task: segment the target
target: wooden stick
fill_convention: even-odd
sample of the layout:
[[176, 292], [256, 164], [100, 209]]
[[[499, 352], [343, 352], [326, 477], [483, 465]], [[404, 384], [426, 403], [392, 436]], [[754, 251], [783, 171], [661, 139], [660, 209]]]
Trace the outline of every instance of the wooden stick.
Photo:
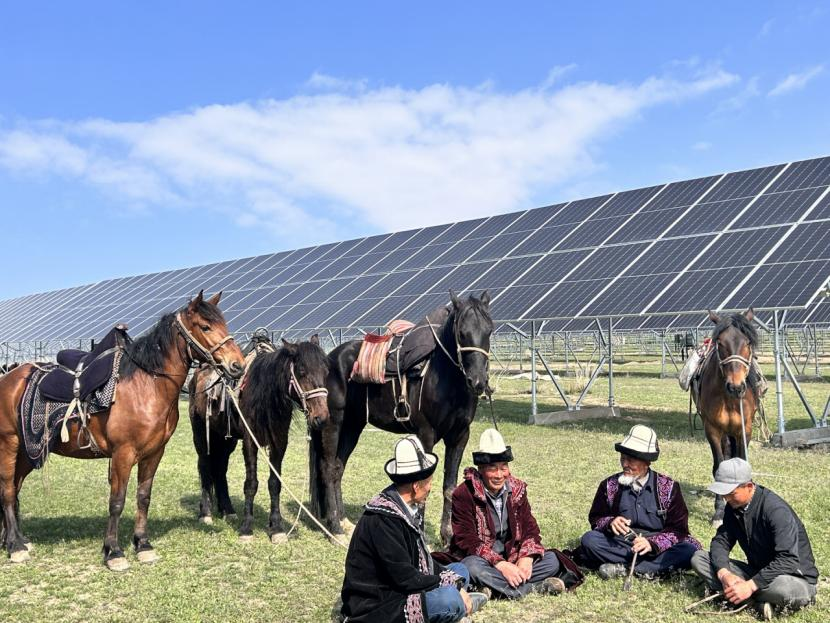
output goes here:
[[684, 612], [689, 612], [696, 607], [703, 604], [723, 596], [723, 592], [720, 591], [700, 600], [688, 605], [684, 608]]
[[638, 552], [634, 552], [628, 575], [624, 582], [622, 590], [624, 591], [628, 591], [631, 589], [633, 577], [634, 570], [638, 556]]

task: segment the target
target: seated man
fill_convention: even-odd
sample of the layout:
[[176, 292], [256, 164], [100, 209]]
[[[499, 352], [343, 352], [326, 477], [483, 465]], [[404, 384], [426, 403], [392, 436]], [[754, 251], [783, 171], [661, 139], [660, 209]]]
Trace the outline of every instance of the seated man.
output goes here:
[[368, 503], [352, 537], [345, 563], [345, 574], [341, 594], [343, 605], [340, 613], [350, 622], [448, 623], [463, 620], [482, 606], [488, 599], [482, 593], [466, 593], [469, 576], [463, 564], [453, 564], [445, 568], [431, 559], [423, 529], [423, 506], [431, 490], [432, 476], [438, 461], [437, 454], [425, 453], [419, 439], [413, 435], [401, 439], [396, 443], [394, 457], [386, 463], [385, 469], [393, 484], [382, 491]]
[[660, 456], [656, 434], [651, 428], [635, 424], [623, 441], [615, 444], [615, 450], [620, 453], [621, 472], [601, 481], [588, 516], [592, 530], [583, 535], [579, 552], [580, 561], [589, 568], [598, 569], [600, 576], [607, 579], [626, 575], [634, 554], [638, 556], [634, 569], [639, 576], [650, 578], [689, 568], [692, 555], [702, 546], [688, 532], [688, 513], [679, 485], [669, 477], [650, 470], [650, 464]]
[[512, 451], [496, 429], [486, 429], [481, 436], [478, 451], [472, 453], [475, 468], [467, 468], [464, 473], [464, 481], [454, 490], [452, 498], [452, 537], [448, 557], [461, 561], [469, 570], [471, 583], [490, 589], [493, 595], [511, 598], [521, 598], [533, 591], [555, 595], [565, 590], [564, 581], [556, 576], [560, 570], [560, 562], [553, 551], [546, 551], [541, 543], [538, 525], [531, 512], [525, 483], [511, 475], [509, 464], [513, 459]]
[[[723, 523], [712, 540], [709, 552], [699, 551], [692, 557], [693, 570], [704, 579], [710, 589], [724, 592], [724, 596], [733, 604], [739, 604], [752, 597], [765, 619], [771, 620], [774, 608], [788, 608], [794, 611], [815, 601], [818, 574], [809, 540], [804, 525], [789, 505], [775, 493], [752, 482], [751, 468], [744, 459], [734, 458], [721, 463], [715, 474], [715, 481], [708, 490], [725, 497], [727, 504]], [[729, 558], [729, 554], [737, 541], [747, 557], [747, 563]]]

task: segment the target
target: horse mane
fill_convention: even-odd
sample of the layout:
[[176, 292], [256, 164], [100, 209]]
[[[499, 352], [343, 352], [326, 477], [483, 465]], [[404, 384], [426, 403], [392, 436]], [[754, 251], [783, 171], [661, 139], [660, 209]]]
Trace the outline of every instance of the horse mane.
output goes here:
[[741, 313], [732, 313], [721, 316], [719, 321], [715, 327], [712, 334], [712, 340], [716, 341], [720, 334], [729, 328], [734, 327], [746, 336], [752, 348], [757, 348], [759, 339], [757, 330], [753, 324]]
[[259, 431], [269, 430], [271, 419], [282, 417], [290, 418], [293, 410], [293, 402], [289, 391], [290, 379], [290, 365], [293, 360], [295, 367], [295, 374], [298, 368], [313, 369], [328, 369], [328, 359], [323, 350], [310, 342], [300, 342], [292, 346], [297, 350], [294, 354], [291, 349], [283, 346], [274, 352], [267, 352], [257, 355], [249, 368], [243, 394], [246, 412], [250, 415]]
[[[175, 346], [178, 333], [174, 325], [174, 319], [177, 313], [186, 309], [187, 305], [176, 312], [165, 313], [150, 331], [126, 345], [126, 356], [122, 358], [118, 374], [122, 378], [127, 379], [134, 375], [136, 371], [142, 370], [151, 374], [163, 372], [165, 360], [171, 348]], [[195, 306], [195, 311], [211, 323], [218, 322], [224, 323], [224, 319], [218, 307], [203, 300]]]

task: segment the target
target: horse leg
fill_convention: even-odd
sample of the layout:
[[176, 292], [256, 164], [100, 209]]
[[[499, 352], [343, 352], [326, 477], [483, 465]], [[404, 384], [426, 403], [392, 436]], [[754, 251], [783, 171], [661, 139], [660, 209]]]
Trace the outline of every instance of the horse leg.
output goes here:
[[252, 541], [253, 536], [253, 521], [254, 499], [258, 488], [257, 469], [257, 448], [248, 434], [246, 434], [243, 440], [243, 453], [245, 462], [246, 476], [244, 486], [244, 497], [243, 520], [240, 529], [240, 541], [244, 542], [248, 542]]
[[4, 544], [12, 562], [26, 562], [30, 557], [24, 539], [19, 528], [17, 512], [17, 489], [15, 480], [19, 441], [17, 437], [11, 438], [0, 439], [0, 493], [0, 501], [4, 518]]
[[30, 540], [22, 534], [19, 507], [19, 495], [23, 482], [28, 475], [33, 470], [33, 466], [26, 456], [21, 451], [18, 455], [15, 472], [15, 516], [26, 550], [30, 552], [33, 546]]
[[443, 488], [443, 506], [440, 532], [444, 546], [448, 545], [452, 536], [451, 513], [452, 494], [456, 486], [461, 459], [469, 438], [469, 427], [465, 427], [457, 437], [451, 441], [445, 438], [445, 456]]
[[150, 544], [147, 531], [148, 514], [154, 478], [158, 466], [164, 452], [164, 446], [156, 453], [139, 461], [138, 466], [137, 511], [133, 539], [133, 543], [139, 562], [144, 563], [152, 563], [157, 561], [159, 557]]
[[125, 571], [129, 568], [129, 564], [118, 542], [118, 524], [124, 508], [127, 488], [131, 471], [135, 461], [133, 448], [118, 448], [113, 454], [110, 464], [110, 482], [109, 517], [103, 547], [104, 561], [109, 569], [115, 571]]
[[237, 444], [237, 439], [228, 439], [222, 444], [217, 444], [218, 448], [212, 464], [213, 470], [213, 479], [217, 505], [219, 515], [228, 519], [235, 518], [236, 512], [230, 499], [227, 478], [227, 474], [229, 459]]
[[201, 494], [198, 520], [203, 523], [208, 524], [213, 524], [212, 511], [214, 498], [213, 493], [215, 486], [213, 475], [212, 456], [199, 453], [197, 463], [201, 487]]
[[[281, 481], [273, 471], [269, 469], [268, 486], [271, 504], [270, 509], [268, 531], [271, 543], [278, 544], [287, 542], [288, 537], [284, 529], [280, 508]], [[271, 440], [270, 447], [270, 460], [277, 473], [282, 474], [282, 465], [288, 441], [288, 426], [291, 422], [287, 420], [284, 426], [280, 426]]]
[[345, 533], [350, 537], [355, 525], [347, 519], [342, 496], [342, 478], [349, 458], [356, 446], [366, 422], [363, 418], [357, 418], [355, 423], [344, 422], [338, 444], [337, 455], [331, 466], [330, 481], [334, 491], [337, 514], [340, 520], [341, 533]]
[[[710, 446], [713, 458], [713, 477], [720, 464], [724, 459], [724, 441], [728, 442], [728, 437], [717, 431], [713, 427], [706, 425], [705, 430], [706, 436]], [[714, 513], [711, 519], [711, 525], [716, 528], [722, 525], [725, 508], [725, 502], [722, 496], [716, 495], [714, 505]]]

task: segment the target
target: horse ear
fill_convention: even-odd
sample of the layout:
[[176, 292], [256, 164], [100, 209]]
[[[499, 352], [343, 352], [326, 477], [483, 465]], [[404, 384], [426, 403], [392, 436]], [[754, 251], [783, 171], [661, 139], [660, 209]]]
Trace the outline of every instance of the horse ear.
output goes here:
[[283, 346], [289, 353], [294, 354], [297, 352], [297, 345], [286, 340], [287, 339], [281, 338], [281, 340], [283, 344]]
[[310, 337], [309, 342], [317, 346], [321, 345], [320, 344], [319, 335], [315, 333]]
[[208, 300], [207, 302], [214, 306], [218, 305], [222, 295], [222, 291], [220, 291]]
[[718, 324], [720, 321], [720, 317], [716, 314], [710, 310], [708, 310], [708, 314], [709, 318], [714, 324]]
[[752, 322], [754, 318], [754, 311], [752, 307], [750, 307], [744, 314], [748, 322]]
[[203, 301], [203, 290], [200, 290], [199, 294], [189, 303], [188, 307], [188, 311], [192, 311], [196, 309]]
[[488, 308], [491, 301], [489, 293], [486, 289], [482, 294], [480, 298], [481, 303]]
[[449, 292], [453, 306], [457, 309], [460, 307], [461, 302], [452, 289], [450, 289]]

